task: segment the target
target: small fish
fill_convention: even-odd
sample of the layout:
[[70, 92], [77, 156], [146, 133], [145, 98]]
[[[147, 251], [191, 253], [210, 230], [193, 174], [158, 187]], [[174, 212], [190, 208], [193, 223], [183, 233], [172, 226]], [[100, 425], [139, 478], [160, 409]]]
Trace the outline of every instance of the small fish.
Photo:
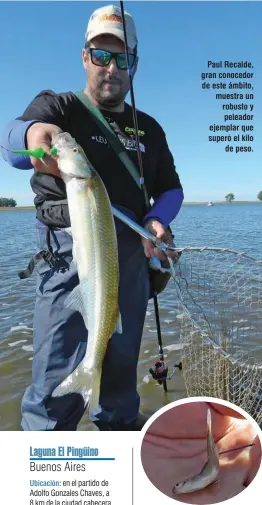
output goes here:
[[207, 446], [208, 460], [205, 464], [200, 473], [182, 482], [176, 484], [173, 488], [172, 492], [175, 494], [181, 494], [193, 492], [200, 490], [216, 482], [219, 471], [219, 454], [214, 442], [212, 435], [211, 424], [211, 412], [208, 408], [207, 415]]
[[66, 307], [79, 311], [88, 330], [88, 338], [85, 356], [76, 368], [52, 393], [53, 398], [73, 392], [81, 394], [84, 400], [89, 403], [89, 414], [92, 421], [101, 410], [99, 402], [101, 374], [103, 362], [109, 340], [115, 332], [122, 333], [122, 326], [118, 303], [119, 273], [117, 238], [111, 204], [105, 187], [99, 175], [86, 157], [84, 151], [68, 133], [61, 133], [54, 140], [54, 146], [57, 150], [58, 164], [66, 188], [71, 225], [66, 231], [73, 236], [73, 259], [77, 268], [79, 283], [68, 296], [65, 302]]

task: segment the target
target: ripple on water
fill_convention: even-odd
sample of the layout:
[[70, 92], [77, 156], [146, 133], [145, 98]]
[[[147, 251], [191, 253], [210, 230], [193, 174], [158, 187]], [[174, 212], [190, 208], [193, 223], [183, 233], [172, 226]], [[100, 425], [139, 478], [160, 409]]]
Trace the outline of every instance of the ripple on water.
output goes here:
[[11, 347], [17, 346], [22, 343], [27, 342], [27, 340], [18, 340], [20, 341], [10, 342], [8, 345]]
[[25, 345], [27, 346], [22, 346], [22, 350], [26, 351], [27, 352], [33, 352], [33, 345]]

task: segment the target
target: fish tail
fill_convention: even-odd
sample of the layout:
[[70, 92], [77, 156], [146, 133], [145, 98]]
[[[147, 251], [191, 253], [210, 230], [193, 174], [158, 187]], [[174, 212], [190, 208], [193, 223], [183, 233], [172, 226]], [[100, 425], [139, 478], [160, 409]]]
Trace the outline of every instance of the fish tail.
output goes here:
[[208, 407], [207, 414], [207, 431], [208, 435], [210, 435], [212, 431], [211, 415], [211, 412], [209, 408]]
[[52, 393], [51, 397], [54, 398], [61, 397], [65, 395], [72, 394], [80, 394], [83, 398], [85, 406], [86, 406], [88, 402], [89, 392], [88, 384], [86, 378], [83, 374], [79, 373], [79, 370], [75, 370], [72, 374], [68, 375], [66, 379], [62, 383], [58, 385]]
[[95, 370], [94, 369], [91, 373], [91, 389], [89, 401], [89, 411], [92, 418], [101, 412], [101, 407], [99, 403], [100, 392], [101, 376], [101, 371]]
[[83, 398], [85, 406], [89, 403], [89, 410], [95, 415], [101, 412], [101, 407], [99, 404], [100, 389], [101, 375], [101, 371], [93, 370], [89, 370], [86, 368], [80, 367], [82, 368], [78, 368], [65, 379], [52, 393], [52, 397], [60, 397], [67, 394], [80, 394]]

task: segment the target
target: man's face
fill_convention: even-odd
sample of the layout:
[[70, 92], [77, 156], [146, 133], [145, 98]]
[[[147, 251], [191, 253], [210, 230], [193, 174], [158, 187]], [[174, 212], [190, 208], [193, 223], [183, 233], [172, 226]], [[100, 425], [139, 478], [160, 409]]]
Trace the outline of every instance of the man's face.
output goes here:
[[[84, 67], [86, 68], [88, 77], [88, 89], [99, 105], [106, 107], [115, 107], [123, 103], [130, 87], [128, 74], [127, 70], [122, 70], [118, 68], [114, 57], [106, 67], [98, 66], [92, 63], [91, 58], [91, 54], [83, 50], [82, 54]], [[124, 43], [119, 39], [111, 35], [102, 35], [94, 38], [89, 45], [90, 48], [102, 49], [118, 53], [125, 53], [125, 48]], [[132, 74], [134, 75], [136, 68], [136, 62], [132, 68]], [[129, 54], [133, 54], [133, 50], [129, 50]]]

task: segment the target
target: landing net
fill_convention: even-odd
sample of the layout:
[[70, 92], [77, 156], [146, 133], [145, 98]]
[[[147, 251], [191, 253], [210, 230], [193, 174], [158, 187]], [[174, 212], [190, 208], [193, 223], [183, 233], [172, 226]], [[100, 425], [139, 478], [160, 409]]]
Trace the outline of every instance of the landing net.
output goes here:
[[262, 261], [255, 260], [246, 254], [227, 249], [189, 247], [180, 249], [182, 253], [180, 260], [173, 268], [173, 276], [180, 305], [179, 309], [181, 321], [182, 364], [186, 388], [188, 396], [209, 396], [224, 399], [242, 408], [252, 416], [258, 424], [262, 423]]

